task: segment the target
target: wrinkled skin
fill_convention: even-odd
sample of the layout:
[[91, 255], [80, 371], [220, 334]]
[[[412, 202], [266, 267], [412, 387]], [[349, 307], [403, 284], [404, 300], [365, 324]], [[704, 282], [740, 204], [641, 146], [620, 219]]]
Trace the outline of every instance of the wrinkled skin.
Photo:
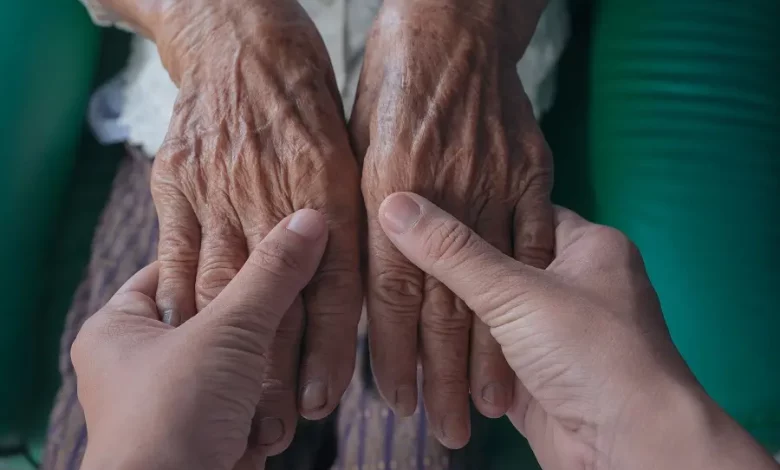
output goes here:
[[545, 2], [433, 0], [414, 2], [386, 0], [369, 37], [355, 107], [350, 125], [354, 149], [363, 160], [362, 189], [368, 216], [367, 300], [372, 367], [379, 391], [399, 415], [411, 415], [417, 403], [416, 372], [419, 358], [423, 372], [423, 396], [432, 430], [444, 445], [457, 449], [469, 441], [469, 392], [477, 409], [490, 418], [504, 415], [512, 401], [514, 377], [490, 331], [445, 286], [410, 263], [393, 247], [379, 226], [377, 209], [386, 196], [397, 191], [411, 191], [421, 194], [461, 220], [496, 247], [524, 262], [543, 269], [551, 260], [553, 249], [553, 211], [549, 196], [552, 180], [552, 159], [516, 72], [516, 63], [530, 39]]
[[329, 226], [329, 242], [318, 272], [283, 321], [274, 342], [262, 401], [258, 406], [258, 415], [278, 418], [284, 423], [283, 436], [274, 441], [279, 426], [258, 435], [265, 452], [272, 455], [285, 449], [293, 437], [298, 412], [310, 419], [321, 419], [335, 409], [351, 377], [354, 364], [356, 332], [362, 300], [358, 233], [361, 209], [357, 163], [350, 148], [343, 111], [327, 51], [313, 23], [297, 2], [255, 1], [210, 2], [168, 2], [154, 33], [163, 61], [180, 90], [165, 143], [156, 157], [152, 178], [152, 191], [160, 222], [158, 307], [163, 320], [177, 326], [208, 306], [243, 266], [248, 256], [276, 223], [296, 210], [312, 207], [326, 216]]

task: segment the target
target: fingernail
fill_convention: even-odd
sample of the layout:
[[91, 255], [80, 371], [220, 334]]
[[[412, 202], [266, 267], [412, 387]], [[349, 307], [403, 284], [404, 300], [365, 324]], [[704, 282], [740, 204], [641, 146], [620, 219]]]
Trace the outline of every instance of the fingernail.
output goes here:
[[171, 309], [166, 309], [162, 311], [161, 312], [161, 318], [162, 322], [168, 325], [173, 325], [173, 321], [174, 311]]
[[469, 435], [469, 423], [467, 417], [461, 414], [453, 413], [444, 417], [441, 430], [442, 432], [443, 438], [447, 440], [451, 446], [462, 446], [468, 441]]
[[400, 234], [405, 232], [414, 227], [421, 217], [421, 207], [414, 199], [405, 194], [394, 194], [387, 198], [382, 205], [381, 212], [381, 216], [384, 220], [384, 226], [391, 231]]
[[396, 391], [395, 396], [395, 400], [393, 404], [393, 409], [396, 414], [403, 417], [410, 416], [415, 412], [416, 406], [416, 400], [414, 388], [408, 385], [402, 385]]
[[322, 216], [316, 211], [309, 209], [302, 209], [295, 213], [289, 221], [287, 225], [287, 229], [300, 235], [306, 238], [314, 240], [320, 237], [323, 233], [325, 229], [325, 224]]
[[283, 438], [284, 432], [284, 424], [280, 418], [264, 418], [260, 420], [258, 433], [257, 442], [260, 445], [266, 446], [274, 444]]
[[326, 405], [327, 401], [327, 388], [323, 382], [318, 381], [307, 384], [304, 388], [301, 394], [301, 406], [303, 410], [310, 411], [317, 411]]
[[504, 387], [497, 383], [491, 383], [482, 388], [481, 396], [484, 401], [489, 404], [494, 406], [501, 407], [505, 406], [506, 396]]

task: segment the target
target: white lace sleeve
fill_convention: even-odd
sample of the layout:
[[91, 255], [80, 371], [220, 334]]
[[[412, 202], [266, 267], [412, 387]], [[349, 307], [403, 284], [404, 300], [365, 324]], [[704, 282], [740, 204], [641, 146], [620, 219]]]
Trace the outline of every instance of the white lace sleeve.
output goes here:
[[82, 4], [86, 7], [92, 19], [95, 24], [103, 27], [114, 26], [132, 32], [133, 30], [128, 24], [123, 22], [119, 16], [102, 5], [99, 0], [80, 0]]

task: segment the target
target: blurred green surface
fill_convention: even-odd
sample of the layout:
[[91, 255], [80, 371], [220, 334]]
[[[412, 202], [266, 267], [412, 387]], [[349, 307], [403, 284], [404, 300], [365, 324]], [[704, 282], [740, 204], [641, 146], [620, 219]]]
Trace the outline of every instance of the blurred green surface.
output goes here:
[[773, 451], [780, 450], [780, 247], [780, 80], [780, 34], [777, 26], [780, 4], [777, 0], [687, 0], [601, 0], [595, 19], [590, 83], [589, 168], [584, 177], [592, 181], [593, 197], [592, 218], [625, 231], [641, 249], [651, 278], [659, 294], [672, 336], [689, 365], [710, 394], [734, 417]]
[[49, 279], [48, 261], [56, 238], [55, 227], [76, 157], [76, 151], [98, 52], [98, 35], [79, 3], [54, 0], [36, 2], [3, 2], [0, 7], [0, 67], [4, 71], [0, 81], [0, 200], [0, 284], [3, 290], [4, 305], [0, 322], [0, 429], [0, 435], [8, 433], [28, 433], [40, 417], [31, 415], [31, 409], [44, 392], [39, 385], [41, 359], [50, 345], [59, 342], [45, 308], [45, 295]]

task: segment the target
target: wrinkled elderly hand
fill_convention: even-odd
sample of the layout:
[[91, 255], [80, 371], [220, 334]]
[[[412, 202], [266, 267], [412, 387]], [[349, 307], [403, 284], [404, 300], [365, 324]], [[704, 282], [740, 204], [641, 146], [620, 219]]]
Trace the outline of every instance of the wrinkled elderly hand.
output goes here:
[[[313, 23], [296, 1], [237, 0], [228, 2], [192, 1], [166, 1], [153, 30], [163, 61], [180, 90], [166, 139], [156, 158], [152, 178], [152, 191], [160, 222], [158, 307], [165, 321], [177, 326], [208, 306], [239, 271], [251, 253], [276, 223], [299, 208], [316, 208], [327, 217], [330, 233], [329, 243], [320, 268], [275, 340], [264, 398], [259, 405], [259, 414], [278, 417], [284, 424], [275, 426], [279, 439], [258, 443], [271, 446], [274, 453], [283, 450], [294, 436], [297, 395], [299, 412], [311, 419], [320, 419], [334, 410], [351, 377], [354, 362], [356, 330], [362, 301], [358, 233], [361, 210], [357, 166], [350, 147], [340, 100], [327, 51]], [[300, 338], [305, 317], [305, 336]]]
[[516, 64], [529, 40], [544, 3], [495, 0], [428, 0], [413, 2], [386, 0], [369, 38], [356, 103], [350, 127], [356, 152], [363, 157], [362, 189], [368, 213], [368, 257], [367, 300], [372, 366], [379, 390], [396, 412], [408, 416], [416, 407], [416, 373], [418, 356], [423, 368], [423, 395], [432, 429], [445, 446], [462, 447], [469, 439], [469, 390], [477, 408], [486, 416], [499, 417], [507, 411], [513, 397], [513, 374], [488, 330], [441, 282], [412, 265], [392, 246], [378, 224], [378, 206], [387, 195], [402, 190], [418, 192], [454, 215], [499, 249], [526, 263], [543, 268], [551, 261], [553, 242], [552, 206], [549, 200], [552, 178], [552, 160], [516, 72]]
[[89, 439], [82, 469], [135, 469], [239, 470], [264, 467], [265, 452], [252, 447], [248, 439], [252, 432], [261, 434], [263, 425], [275, 415], [255, 413], [255, 406], [265, 397], [264, 372], [269, 364], [268, 354], [280, 323], [300, 306], [299, 292], [311, 279], [325, 248], [327, 237], [324, 217], [312, 210], [303, 210], [286, 219], [255, 247], [240, 272], [201, 314], [177, 328], [161, 322], [154, 300], [160, 263], [148, 266], [131, 278], [107, 304], [84, 324], [73, 345], [71, 354], [77, 377], [79, 399], [84, 409]]

